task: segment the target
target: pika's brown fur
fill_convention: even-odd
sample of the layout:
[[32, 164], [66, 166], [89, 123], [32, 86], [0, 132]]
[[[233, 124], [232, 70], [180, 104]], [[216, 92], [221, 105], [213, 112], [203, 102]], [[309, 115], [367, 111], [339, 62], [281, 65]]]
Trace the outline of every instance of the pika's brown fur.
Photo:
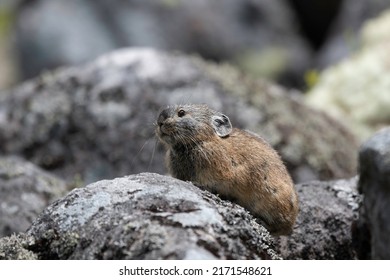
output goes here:
[[281, 235], [290, 234], [298, 213], [298, 199], [293, 183], [285, 167], [276, 151], [259, 136], [253, 133], [232, 127], [228, 117], [203, 105], [188, 104], [171, 106], [163, 110], [158, 117], [156, 129], [157, 137], [167, 146], [167, 153], [166, 158], [168, 170], [172, 176], [182, 180], [190, 181], [199, 186], [233, 200], [249, 210], [254, 216], [259, 218], [266, 228], [274, 235]]

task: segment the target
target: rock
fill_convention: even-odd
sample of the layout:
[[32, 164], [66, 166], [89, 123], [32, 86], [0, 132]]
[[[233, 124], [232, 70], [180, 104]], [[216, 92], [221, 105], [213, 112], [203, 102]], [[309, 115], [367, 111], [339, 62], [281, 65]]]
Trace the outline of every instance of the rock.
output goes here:
[[379, 129], [390, 124], [390, 101], [388, 97], [390, 89], [390, 80], [387, 74], [390, 70], [389, 58], [390, 38], [387, 31], [390, 30], [390, 9], [380, 17], [367, 23], [363, 29], [362, 37], [365, 41], [362, 49], [349, 58], [340, 63], [329, 68], [320, 74], [319, 81], [308, 94], [306, 99], [308, 104], [324, 111], [336, 118], [343, 121], [346, 126], [353, 130], [355, 135], [362, 141]]
[[150, 173], [144, 173], [110, 180], [99, 181], [82, 188], [75, 189], [66, 196], [53, 203], [42, 212], [26, 233], [0, 239], [0, 259], [259, 259], [277, 259], [281, 257], [288, 259], [357, 259], [357, 255], [353, 231], [358, 218], [358, 210], [362, 198], [356, 190], [357, 177], [347, 180], [320, 182], [316, 181], [296, 185], [300, 201], [300, 213], [297, 223], [291, 236], [284, 236], [273, 239], [265, 228], [258, 224], [246, 210], [230, 201], [222, 200], [213, 194], [202, 190], [189, 183], [172, 178]]
[[357, 177], [347, 180], [343, 180], [323, 182], [316, 181], [296, 185], [296, 187], [300, 201], [300, 212], [298, 216], [297, 223], [291, 236], [283, 236], [278, 238], [276, 242], [276, 249], [284, 259], [325, 259], [329, 260], [338, 259], [356, 259], [357, 255], [355, 249], [353, 240], [352, 229], [358, 218], [358, 209], [360, 204], [361, 198], [357, 190]]
[[222, 111], [229, 116], [234, 126], [251, 130], [263, 136], [278, 150], [296, 182], [318, 179], [345, 178], [356, 175], [357, 141], [349, 130], [324, 114], [311, 109], [304, 105], [300, 97], [262, 80], [253, 80], [227, 65], [217, 65], [205, 62], [198, 58], [147, 49], [124, 49], [104, 56], [91, 63], [82, 66], [62, 69], [44, 75], [0, 94], [0, 152], [6, 154], [18, 154], [69, 181], [83, 181], [87, 183], [146, 171], [161, 173], [167, 172], [163, 166], [164, 148], [155, 144], [153, 124], [160, 109], [168, 104], [188, 102], [197, 103], [206, 103], [212, 108]]
[[279, 257], [272, 248], [272, 239], [267, 230], [255, 222], [252, 216], [241, 207], [219, 198], [188, 183], [169, 177], [148, 173], [144, 173], [110, 180], [100, 181], [72, 191], [65, 197], [51, 204], [35, 221], [26, 234], [35, 238], [33, 249], [40, 259], [238, 259], [278, 259]]
[[34, 238], [30, 236], [23, 234], [17, 234], [19, 235], [14, 235], [7, 237], [0, 238], [0, 260], [37, 260], [39, 257], [28, 248], [34, 244]]
[[316, 62], [317, 65], [321, 70], [332, 65], [338, 63], [352, 55], [360, 44], [360, 39], [358, 34], [360, 30], [368, 20], [376, 17], [386, 9], [390, 8], [390, 2], [387, 0], [377, 0], [373, 1], [369, 0], [343, 0], [338, 15], [335, 19], [333, 25], [330, 29], [328, 37], [326, 41], [317, 55]]
[[110, 50], [129, 46], [148, 47], [164, 50], [177, 50], [187, 53], [195, 53], [207, 59], [218, 61], [229, 61], [238, 65], [252, 74], [277, 79], [287, 84], [296, 86], [302, 84], [302, 74], [310, 62], [310, 50], [303, 39], [298, 35], [295, 17], [284, 0], [277, 1], [257, 0], [215, 0], [211, 2], [206, 0], [193, 1], [189, 0], [172, 1], [136, 0], [90, 1], [72, 0], [65, 1], [55, 0], [40, 0], [24, 4], [18, 13], [16, 30], [17, 46], [21, 57], [20, 63], [24, 77], [32, 78], [44, 69], [51, 69], [57, 66], [78, 64], [92, 59]]
[[362, 145], [359, 156], [360, 172], [359, 189], [364, 196], [362, 210], [364, 214], [362, 223], [366, 223], [368, 228], [369, 234], [365, 236], [361, 233], [359, 243], [366, 242], [366, 239], [370, 239], [371, 249], [369, 256], [373, 259], [390, 259], [390, 128], [386, 128], [378, 132]]
[[[115, 40], [100, 17], [98, 12], [94, 10], [94, 5], [82, 0], [58, 1], [51, 1], [39, 0], [29, 3], [25, 3], [17, 10], [14, 29], [15, 45], [19, 62], [20, 74], [22, 79], [33, 78], [45, 70], [50, 69], [69, 64], [78, 64], [94, 58], [117, 47]], [[35, 35], [31, 36], [32, 31]]]
[[63, 181], [44, 171], [30, 163], [18, 158], [12, 157], [0, 157], [0, 194], [1, 198], [0, 205], [0, 237], [11, 235], [12, 233], [23, 232], [29, 227], [34, 219], [45, 209], [47, 205], [65, 194], [67, 186]]

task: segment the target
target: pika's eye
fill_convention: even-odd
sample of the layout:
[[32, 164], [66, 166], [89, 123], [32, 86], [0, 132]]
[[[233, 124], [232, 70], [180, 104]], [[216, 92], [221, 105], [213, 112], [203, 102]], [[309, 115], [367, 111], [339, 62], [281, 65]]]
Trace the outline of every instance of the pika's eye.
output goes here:
[[179, 110], [177, 114], [178, 114], [178, 117], [182, 117], [187, 113], [182, 109], [180, 110]]

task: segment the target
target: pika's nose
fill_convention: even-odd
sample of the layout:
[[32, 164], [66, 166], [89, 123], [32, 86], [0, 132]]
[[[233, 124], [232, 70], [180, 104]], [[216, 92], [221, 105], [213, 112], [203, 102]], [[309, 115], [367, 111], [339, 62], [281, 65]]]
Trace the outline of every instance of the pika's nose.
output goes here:
[[157, 120], [157, 123], [160, 128], [163, 125], [165, 120], [169, 117], [169, 109], [166, 109], [162, 111], [159, 116]]

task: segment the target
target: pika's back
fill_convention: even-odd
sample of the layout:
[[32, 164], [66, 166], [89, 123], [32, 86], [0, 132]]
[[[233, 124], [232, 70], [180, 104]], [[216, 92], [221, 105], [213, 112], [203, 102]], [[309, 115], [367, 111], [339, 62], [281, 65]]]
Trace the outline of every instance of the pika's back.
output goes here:
[[195, 184], [209, 190], [220, 194], [235, 201], [244, 207], [261, 220], [264, 225], [274, 234], [286, 234], [290, 233], [295, 222], [298, 211], [298, 200], [292, 181], [282, 161], [276, 151], [264, 140], [259, 136], [251, 132], [233, 128], [227, 116], [204, 105], [189, 104], [171, 106], [163, 110], [158, 117], [156, 129], [157, 136], [165, 145], [167, 149], [166, 163], [170, 174], [178, 179], [191, 181]]

